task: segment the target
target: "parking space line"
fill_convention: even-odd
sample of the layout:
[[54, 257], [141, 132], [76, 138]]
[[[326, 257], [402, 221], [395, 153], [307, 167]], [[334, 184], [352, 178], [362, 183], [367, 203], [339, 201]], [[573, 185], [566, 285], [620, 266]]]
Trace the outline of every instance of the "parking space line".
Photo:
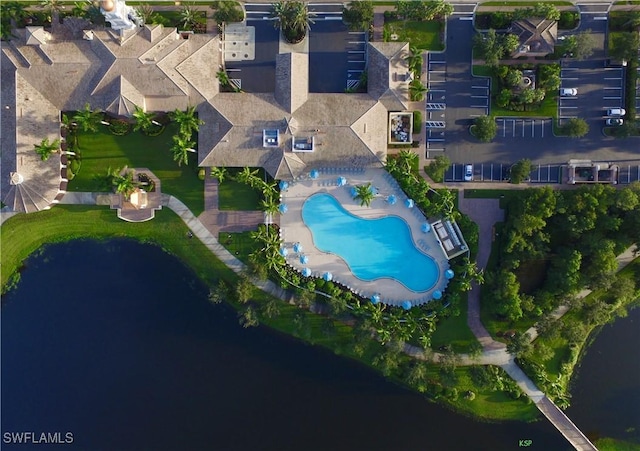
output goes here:
[[579, 80], [579, 78], [575, 77], [576, 78], [572, 77], [571, 78], [567, 77], [561, 77], [563, 81], [564, 80]]
[[472, 98], [481, 98], [485, 99], [489, 97], [485, 95], [480, 95], [478, 96], [469, 96]]
[[545, 122], [543, 119], [541, 122], [541, 137], [544, 138], [544, 132]]
[[605, 77], [604, 80], [622, 80], [622, 77]]
[[604, 96], [603, 99], [606, 100], [621, 100], [621, 97], [619, 96]]
[[535, 132], [534, 128], [535, 124], [535, 120], [532, 120], [531, 126], [532, 136], [533, 137], [535, 137]]
[[515, 136], [515, 132], [516, 122], [515, 120], [511, 121], [513, 122], [512, 126], [513, 124], [512, 136]]
[[488, 106], [486, 105], [471, 105], [470, 108], [485, 108]]
[[621, 87], [605, 87], [602, 89], [607, 90], [620, 90], [623, 88]]
[[522, 124], [522, 137], [525, 137], [525, 122], [523, 119]]
[[579, 107], [575, 106], [560, 106], [561, 109], [576, 109]]
[[365, 61], [363, 60], [352, 60], [348, 61], [348, 63], [365, 63]]

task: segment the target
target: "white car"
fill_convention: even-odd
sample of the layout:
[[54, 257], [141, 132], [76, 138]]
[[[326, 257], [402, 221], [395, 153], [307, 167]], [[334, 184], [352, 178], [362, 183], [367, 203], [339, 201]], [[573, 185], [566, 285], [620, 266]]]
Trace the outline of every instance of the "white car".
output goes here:
[[564, 88], [560, 89], [560, 96], [563, 97], [573, 97], [577, 96], [577, 89], [575, 88]]
[[473, 166], [470, 164], [469, 164], [465, 166], [464, 173], [464, 181], [468, 182], [473, 181]]
[[622, 126], [624, 122], [622, 118], [609, 118], [607, 119], [606, 120], [606, 125], [609, 126]]
[[611, 109], [608, 109], [607, 112], [607, 116], [612, 117], [616, 117], [623, 116], [626, 114], [626, 110], [622, 108], [615, 108]]

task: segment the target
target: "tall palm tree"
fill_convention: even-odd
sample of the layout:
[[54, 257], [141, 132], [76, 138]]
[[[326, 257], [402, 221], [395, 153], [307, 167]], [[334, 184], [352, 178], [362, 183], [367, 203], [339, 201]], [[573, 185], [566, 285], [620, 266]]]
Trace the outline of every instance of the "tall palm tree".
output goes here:
[[196, 27], [197, 23], [197, 11], [193, 5], [184, 5], [180, 11], [180, 16], [181, 24], [184, 30], [192, 30]]
[[278, 213], [278, 205], [272, 197], [269, 198], [261, 201], [261, 205], [264, 212], [268, 214], [272, 214], [273, 215]]
[[409, 85], [409, 89], [410, 97], [412, 101], [421, 101], [424, 99], [424, 95], [427, 91], [427, 88], [418, 80], [413, 80]]
[[154, 127], [153, 120], [154, 116], [155, 118], [155, 113], [146, 112], [136, 104], [134, 113], [132, 115], [136, 122], [133, 128], [134, 131], [139, 131], [148, 132]]
[[221, 184], [226, 177], [227, 175], [227, 169], [223, 167], [212, 167], [211, 170], [210, 175], [213, 177], [218, 179], [218, 183]]
[[154, 12], [151, 6], [147, 4], [144, 3], [134, 8], [135, 9], [139, 16], [145, 24], [149, 24], [153, 23], [153, 19]]
[[272, 12], [271, 16], [277, 19], [274, 23], [275, 26], [280, 28], [285, 39], [290, 43], [297, 43], [303, 40], [310, 28], [310, 26], [313, 22], [311, 15], [305, 2], [297, 1], [283, 0], [272, 4]]
[[361, 206], [365, 205], [368, 207], [371, 203], [375, 196], [375, 195], [371, 189], [371, 183], [366, 183], [368, 184], [360, 185], [356, 186], [356, 194], [355, 199], [359, 200]]
[[242, 171], [237, 174], [236, 178], [238, 182], [242, 183], [247, 184], [253, 188], [257, 188], [262, 184], [262, 180], [257, 174], [259, 173], [259, 169], [252, 170], [248, 167], [244, 167]]
[[91, 110], [89, 103], [86, 103], [84, 109], [76, 112], [77, 113], [73, 116], [73, 120], [82, 131], [87, 132], [98, 132], [98, 125], [102, 118], [102, 114], [100, 110]]
[[40, 157], [42, 161], [47, 161], [51, 154], [56, 151], [59, 150], [60, 146], [60, 141], [61, 140], [57, 139], [50, 143], [48, 138], [44, 138], [39, 144], [34, 144], [35, 151]]
[[179, 167], [183, 164], [188, 165], [188, 152], [195, 152], [194, 148], [195, 144], [194, 142], [190, 141], [190, 137], [179, 134], [173, 136], [173, 144], [170, 150], [171, 150], [173, 154], [173, 158], [178, 164]]
[[421, 68], [423, 63], [422, 51], [414, 46], [410, 46], [410, 53], [406, 60], [407, 61], [409, 70], [413, 72], [419, 76], [421, 72]]
[[169, 114], [171, 119], [178, 123], [180, 128], [180, 132], [185, 135], [190, 135], [195, 132], [198, 132], [199, 126], [204, 124], [204, 121], [200, 120], [196, 115], [195, 108], [194, 106], [190, 106], [184, 111], [177, 109]]
[[398, 154], [397, 159], [397, 163], [399, 168], [403, 173], [408, 174], [412, 174], [414, 166], [418, 163], [419, 159], [418, 155], [412, 151], [403, 149]]
[[443, 189], [438, 191], [436, 196], [434, 196], [433, 202], [435, 205], [435, 207], [444, 217], [449, 218], [451, 217], [455, 208], [455, 196], [452, 191], [447, 189]]

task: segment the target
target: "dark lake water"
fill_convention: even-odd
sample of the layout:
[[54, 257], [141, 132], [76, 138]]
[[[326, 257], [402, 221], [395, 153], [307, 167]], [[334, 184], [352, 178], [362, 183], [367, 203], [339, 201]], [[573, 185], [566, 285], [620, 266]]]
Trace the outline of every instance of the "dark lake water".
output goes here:
[[578, 372], [572, 390], [573, 397], [571, 406], [567, 411], [568, 416], [590, 437], [612, 437], [640, 444], [640, 307], [630, 311], [628, 318], [619, 319], [613, 324], [605, 326], [597, 336], [593, 344], [589, 347]]
[[128, 241], [93, 242], [79, 241], [49, 247], [42, 255], [30, 259], [18, 288], [3, 298], [2, 315], [1, 423], [4, 442], [6, 433], [24, 431], [73, 433], [72, 445], [2, 445], [2, 449], [165, 450], [517, 450], [521, 439], [534, 440], [530, 449], [563, 450], [571, 448], [549, 422], [488, 424], [473, 421], [425, 400], [422, 396], [395, 385], [361, 365], [261, 327], [247, 330], [240, 328], [235, 313], [228, 307], [208, 304], [207, 291], [180, 262], [155, 247]]

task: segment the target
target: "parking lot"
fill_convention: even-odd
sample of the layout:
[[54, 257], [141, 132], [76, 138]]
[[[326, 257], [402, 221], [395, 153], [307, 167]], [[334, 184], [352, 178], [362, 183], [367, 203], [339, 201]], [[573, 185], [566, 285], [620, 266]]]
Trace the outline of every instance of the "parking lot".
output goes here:
[[[335, 92], [342, 93], [345, 89], [355, 87], [365, 67], [366, 59], [367, 34], [362, 32], [350, 32], [342, 20], [342, 4], [319, 3], [309, 5], [313, 21], [308, 38], [309, 66], [309, 92]], [[274, 20], [270, 17], [272, 10], [271, 4], [249, 3], [245, 5], [247, 15], [246, 25], [253, 28], [250, 33], [255, 41], [255, 46], [245, 59], [239, 61], [226, 56], [225, 65], [231, 82], [239, 88], [249, 92], [273, 92], [275, 87], [275, 61], [280, 46], [278, 29], [274, 27]], [[236, 43], [235, 35], [224, 44], [230, 48]]]
[[552, 119], [537, 119], [515, 118], [496, 118], [497, 130], [496, 141], [503, 139], [526, 139], [552, 137]]
[[[509, 174], [510, 164], [494, 163], [483, 163], [481, 164], [473, 164], [473, 181], [478, 182], [498, 182], [503, 181], [507, 182], [509, 179]], [[562, 169], [560, 165], [535, 165], [530, 175], [530, 183], [560, 183], [562, 176]], [[465, 164], [454, 164], [445, 172], [445, 182], [460, 182], [464, 181], [464, 168]]]
[[444, 53], [427, 53], [427, 89], [425, 127], [426, 125], [426, 144], [427, 156], [429, 151], [440, 152], [444, 150], [446, 119], [446, 71], [447, 67]]
[[563, 64], [561, 74], [561, 88], [577, 88], [577, 95], [572, 97], [560, 97], [558, 112], [560, 120], [574, 117], [579, 117], [588, 121], [591, 129], [589, 136], [594, 138], [600, 135], [607, 109], [623, 107], [624, 102], [623, 95], [623, 86], [624, 80], [622, 67], [603, 67], [603, 62], [585, 61], [569, 61]]

